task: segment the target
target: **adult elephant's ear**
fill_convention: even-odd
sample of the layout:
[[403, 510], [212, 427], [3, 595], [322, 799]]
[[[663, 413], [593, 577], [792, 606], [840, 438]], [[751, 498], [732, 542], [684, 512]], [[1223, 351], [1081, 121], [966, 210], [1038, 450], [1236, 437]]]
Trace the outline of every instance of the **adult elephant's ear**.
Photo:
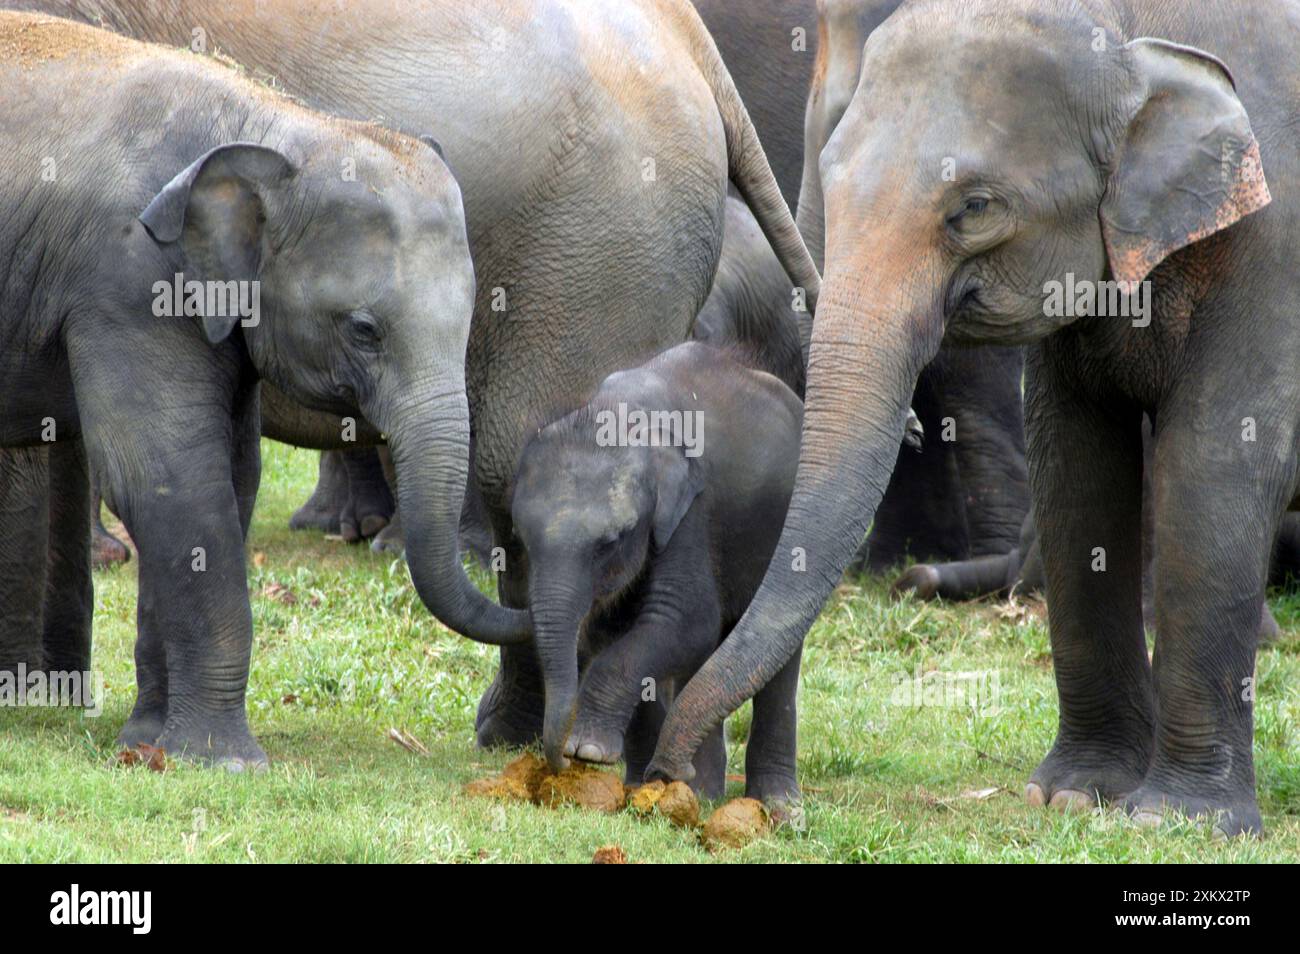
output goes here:
[[[253, 143], [236, 142], [211, 149], [170, 181], [138, 217], [153, 238], [160, 243], [180, 242], [189, 266], [198, 274], [194, 278], [215, 281], [254, 281], [269, 250], [266, 229], [268, 199], [272, 191], [280, 187], [296, 172], [290, 161], [278, 151]], [[215, 344], [227, 338], [240, 318], [236, 316], [204, 316], [203, 323], [208, 339]]]
[[1116, 281], [1140, 282], [1171, 253], [1228, 227], [1271, 202], [1261, 163], [1259, 147], [1227, 66], [1207, 52], [1162, 40], [1145, 38], [1131, 41], [1122, 50], [1133, 81], [1127, 130], [1117, 141], [1100, 215], [1111, 270]]

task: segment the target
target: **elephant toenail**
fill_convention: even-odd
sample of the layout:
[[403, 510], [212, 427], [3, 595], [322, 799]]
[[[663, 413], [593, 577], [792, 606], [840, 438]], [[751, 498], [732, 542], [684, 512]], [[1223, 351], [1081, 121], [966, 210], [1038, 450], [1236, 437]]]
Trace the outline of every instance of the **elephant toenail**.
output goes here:
[[1032, 807], [1043, 807], [1048, 803], [1043, 790], [1037, 783], [1031, 782], [1025, 786], [1025, 798], [1028, 804]]
[[1077, 790], [1063, 789], [1054, 793], [1049, 803], [1050, 807], [1059, 811], [1068, 812], [1084, 812], [1091, 811], [1095, 806], [1095, 801], [1089, 794]]
[[1149, 828], [1154, 828], [1159, 826], [1164, 821], [1164, 817], [1162, 813], [1156, 811], [1146, 810], [1140, 810], [1133, 813], [1132, 818], [1133, 823], [1140, 827]]

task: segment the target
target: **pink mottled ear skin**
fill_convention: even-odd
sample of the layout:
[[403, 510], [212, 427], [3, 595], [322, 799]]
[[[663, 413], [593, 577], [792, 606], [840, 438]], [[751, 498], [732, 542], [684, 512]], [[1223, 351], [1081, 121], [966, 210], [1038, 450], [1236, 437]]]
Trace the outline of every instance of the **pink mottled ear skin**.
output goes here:
[[1109, 228], [1104, 228], [1104, 238], [1112, 273], [1116, 281], [1136, 283], [1143, 281], [1164, 259], [1185, 246], [1195, 243], [1231, 226], [1243, 218], [1267, 206], [1273, 200], [1264, 175], [1258, 141], [1252, 139], [1235, 171], [1235, 179], [1224, 200], [1213, 216], [1195, 230], [1171, 244], [1162, 244], [1150, 236], [1132, 233], [1122, 233]]

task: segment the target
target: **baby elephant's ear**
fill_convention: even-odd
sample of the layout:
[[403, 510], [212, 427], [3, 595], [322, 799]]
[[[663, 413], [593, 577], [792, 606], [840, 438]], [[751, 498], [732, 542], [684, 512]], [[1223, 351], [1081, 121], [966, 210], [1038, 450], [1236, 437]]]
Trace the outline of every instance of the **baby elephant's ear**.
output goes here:
[[661, 450], [660, 455], [663, 461], [658, 474], [657, 496], [652, 527], [652, 540], [656, 551], [663, 551], [693, 503], [703, 489], [703, 478], [699, 458], [687, 458], [681, 448], [666, 447]]
[[1271, 199], [1261, 164], [1260, 149], [1228, 68], [1210, 53], [1162, 40], [1137, 38], [1123, 50], [1134, 84], [1128, 130], [1118, 143], [1100, 213], [1106, 249], [1115, 280], [1139, 283], [1164, 259], [1180, 249], [1224, 229], [1268, 204]]
[[[172, 179], [153, 199], [138, 218], [158, 243], [180, 242], [188, 263], [198, 274], [190, 277], [210, 281], [254, 281], [267, 251], [266, 224], [268, 195], [296, 173], [292, 163], [278, 151], [257, 144], [238, 142], [213, 148]], [[226, 338], [240, 318], [236, 316], [204, 316], [205, 332], [214, 344]]]

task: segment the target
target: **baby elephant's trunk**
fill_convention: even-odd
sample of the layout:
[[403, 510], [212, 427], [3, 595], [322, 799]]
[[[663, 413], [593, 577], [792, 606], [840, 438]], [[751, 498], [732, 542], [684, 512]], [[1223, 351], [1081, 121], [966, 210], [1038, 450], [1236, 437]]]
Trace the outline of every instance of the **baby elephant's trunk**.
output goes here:
[[564, 751], [576, 712], [578, 680], [577, 644], [582, 625], [591, 605], [591, 588], [586, 569], [565, 571], [544, 565], [540, 567], [547, 577], [546, 583], [534, 582], [530, 595], [535, 634], [535, 643], [544, 678], [545, 692], [545, 711], [543, 729], [544, 750], [549, 765], [555, 771], [562, 771], [569, 764]]

